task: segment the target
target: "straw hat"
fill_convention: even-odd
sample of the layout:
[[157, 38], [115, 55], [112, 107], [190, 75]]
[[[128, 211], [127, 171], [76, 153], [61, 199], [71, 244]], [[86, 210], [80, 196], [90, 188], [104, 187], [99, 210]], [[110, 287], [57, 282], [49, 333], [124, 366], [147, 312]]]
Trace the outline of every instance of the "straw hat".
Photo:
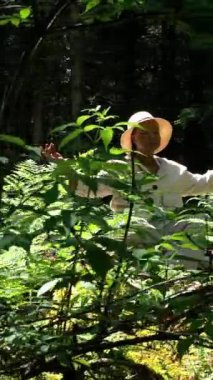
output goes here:
[[[156, 149], [154, 153], [157, 153], [163, 150], [168, 144], [172, 135], [172, 126], [168, 120], [161, 118], [157, 118], [153, 116], [148, 112], [144, 111], [141, 111], [134, 114], [129, 118], [128, 123], [135, 123], [140, 124], [146, 121], [151, 120], [155, 120], [157, 123], [159, 127], [160, 140], [160, 144], [158, 148]], [[135, 127], [131, 125], [129, 125], [127, 130], [121, 135], [121, 141], [120, 139], [121, 147], [126, 150], [131, 150], [132, 148], [132, 140], [131, 138], [132, 132]]]

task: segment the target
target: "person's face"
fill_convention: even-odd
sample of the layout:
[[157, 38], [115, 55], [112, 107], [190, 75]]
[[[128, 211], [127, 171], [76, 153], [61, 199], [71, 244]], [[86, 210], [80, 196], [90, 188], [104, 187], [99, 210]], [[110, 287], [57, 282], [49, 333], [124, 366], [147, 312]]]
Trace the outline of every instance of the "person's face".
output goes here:
[[133, 132], [132, 133], [132, 139], [133, 149], [138, 151], [146, 155], [150, 155], [154, 154], [155, 150], [159, 147], [160, 143], [160, 139], [159, 128], [157, 122], [154, 120], [148, 120], [148, 121], [141, 123], [140, 122], [141, 128], [134, 128]]

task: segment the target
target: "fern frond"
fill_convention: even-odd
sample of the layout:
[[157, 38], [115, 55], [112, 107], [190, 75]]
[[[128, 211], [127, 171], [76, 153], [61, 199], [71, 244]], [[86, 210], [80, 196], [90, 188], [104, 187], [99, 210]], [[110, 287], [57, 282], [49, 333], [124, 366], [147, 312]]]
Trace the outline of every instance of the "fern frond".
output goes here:
[[32, 204], [32, 202], [35, 202], [35, 197], [38, 201], [39, 197], [39, 194], [43, 192], [48, 190], [52, 186], [55, 181], [52, 176], [52, 172], [54, 168], [54, 164], [46, 165], [38, 165], [35, 161], [31, 160], [27, 160], [21, 162], [17, 164], [14, 170], [10, 174], [5, 177], [4, 181], [2, 197], [2, 206], [12, 207], [16, 207], [21, 204]]

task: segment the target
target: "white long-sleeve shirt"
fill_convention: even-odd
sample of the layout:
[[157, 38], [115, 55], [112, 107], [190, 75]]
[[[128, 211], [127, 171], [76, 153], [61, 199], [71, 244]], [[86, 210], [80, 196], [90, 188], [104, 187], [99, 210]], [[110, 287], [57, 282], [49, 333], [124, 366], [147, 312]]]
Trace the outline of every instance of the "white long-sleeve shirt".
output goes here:
[[[182, 197], [189, 196], [209, 194], [213, 192], [213, 170], [209, 170], [204, 174], [194, 174], [188, 171], [186, 167], [174, 161], [165, 158], [154, 156], [154, 157], [157, 162], [159, 167], [156, 180], [147, 185], [142, 185], [144, 190], [151, 190], [151, 196], [157, 206], [162, 206], [168, 208], [174, 208], [181, 207], [183, 204]], [[89, 196], [92, 197], [96, 196], [101, 198], [112, 195], [111, 206], [113, 210], [121, 210], [128, 206], [128, 202], [119, 194], [119, 192], [109, 186], [100, 183], [96, 194], [91, 192]], [[88, 192], [88, 187], [81, 182], [79, 182], [76, 191], [77, 195], [82, 196], [87, 196]], [[144, 171], [141, 167], [136, 165], [136, 180], [142, 179], [144, 175]], [[104, 177], [103, 172], [100, 177]]]
[[153, 198], [156, 204], [164, 206], [173, 208], [180, 207], [183, 205], [182, 197], [185, 196], [203, 195], [213, 193], [213, 170], [209, 170], [204, 174], [193, 174], [187, 170], [186, 166], [180, 164], [174, 161], [159, 157], [154, 156], [159, 166], [159, 169], [157, 173], [158, 178], [155, 184], [153, 192]]
[[[183, 206], [183, 202], [182, 197], [186, 196], [205, 195], [213, 193], [213, 170], [209, 170], [204, 174], [194, 174], [188, 171], [187, 167], [176, 162], [162, 157], [154, 156], [154, 157], [157, 162], [159, 167], [156, 180], [146, 185], [141, 185], [143, 191], [150, 190], [154, 203], [158, 206], [162, 206], [166, 208], [177, 208]], [[129, 205], [128, 201], [124, 199], [118, 191], [101, 183], [99, 184], [96, 194], [91, 192], [89, 196], [92, 197], [105, 197], [111, 195], [112, 197], [110, 207], [115, 211], [121, 211], [128, 207]], [[79, 182], [76, 192], [79, 196], [88, 196], [88, 187], [81, 182]], [[135, 165], [136, 177], [136, 181], [140, 182], [144, 175], [144, 168], [137, 164]], [[196, 251], [196, 260], [205, 261], [209, 260], [204, 255], [203, 251]], [[194, 257], [194, 252], [190, 250], [184, 250], [184, 254], [189, 257]], [[191, 263], [186, 265], [187, 268], [195, 264]], [[138, 212], [139, 210], [140, 215], [143, 214], [139, 207]], [[104, 177], [104, 173], [101, 173], [100, 177]], [[127, 165], [129, 164], [123, 161], [121, 161]], [[136, 237], [134, 235], [134, 242]]]

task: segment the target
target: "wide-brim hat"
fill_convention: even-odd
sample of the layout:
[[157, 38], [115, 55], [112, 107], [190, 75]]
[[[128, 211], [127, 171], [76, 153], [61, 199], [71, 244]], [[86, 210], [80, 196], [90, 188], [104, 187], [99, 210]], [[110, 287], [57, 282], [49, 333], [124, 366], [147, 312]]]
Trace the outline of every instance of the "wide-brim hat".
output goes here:
[[[149, 120], [153, 120], [158, 124], [159, 130], [160, 140], [160, 144], [158, 148], [156, 149], [154, 153], [158, 153], [164, 149], [168, 144], [171, 138], [172, 134], [172, 126], [168, 120], [161, 118], [155, 117], [148, 112], [144, 111], [140, 111], [136, 113], [135, 113], [129, 118], [128, 123], [129, 123], [128, 128], [121, 136], [121, 141], [120, 139], [121, 147], [124, 149], [129, 151], [132, 150], [132, 136], [131, 136], [133, 131], [137, 126], [137, 124], [142, 124], [144, 122]], [[133, 123], [136, 123], [135, 127]]]

